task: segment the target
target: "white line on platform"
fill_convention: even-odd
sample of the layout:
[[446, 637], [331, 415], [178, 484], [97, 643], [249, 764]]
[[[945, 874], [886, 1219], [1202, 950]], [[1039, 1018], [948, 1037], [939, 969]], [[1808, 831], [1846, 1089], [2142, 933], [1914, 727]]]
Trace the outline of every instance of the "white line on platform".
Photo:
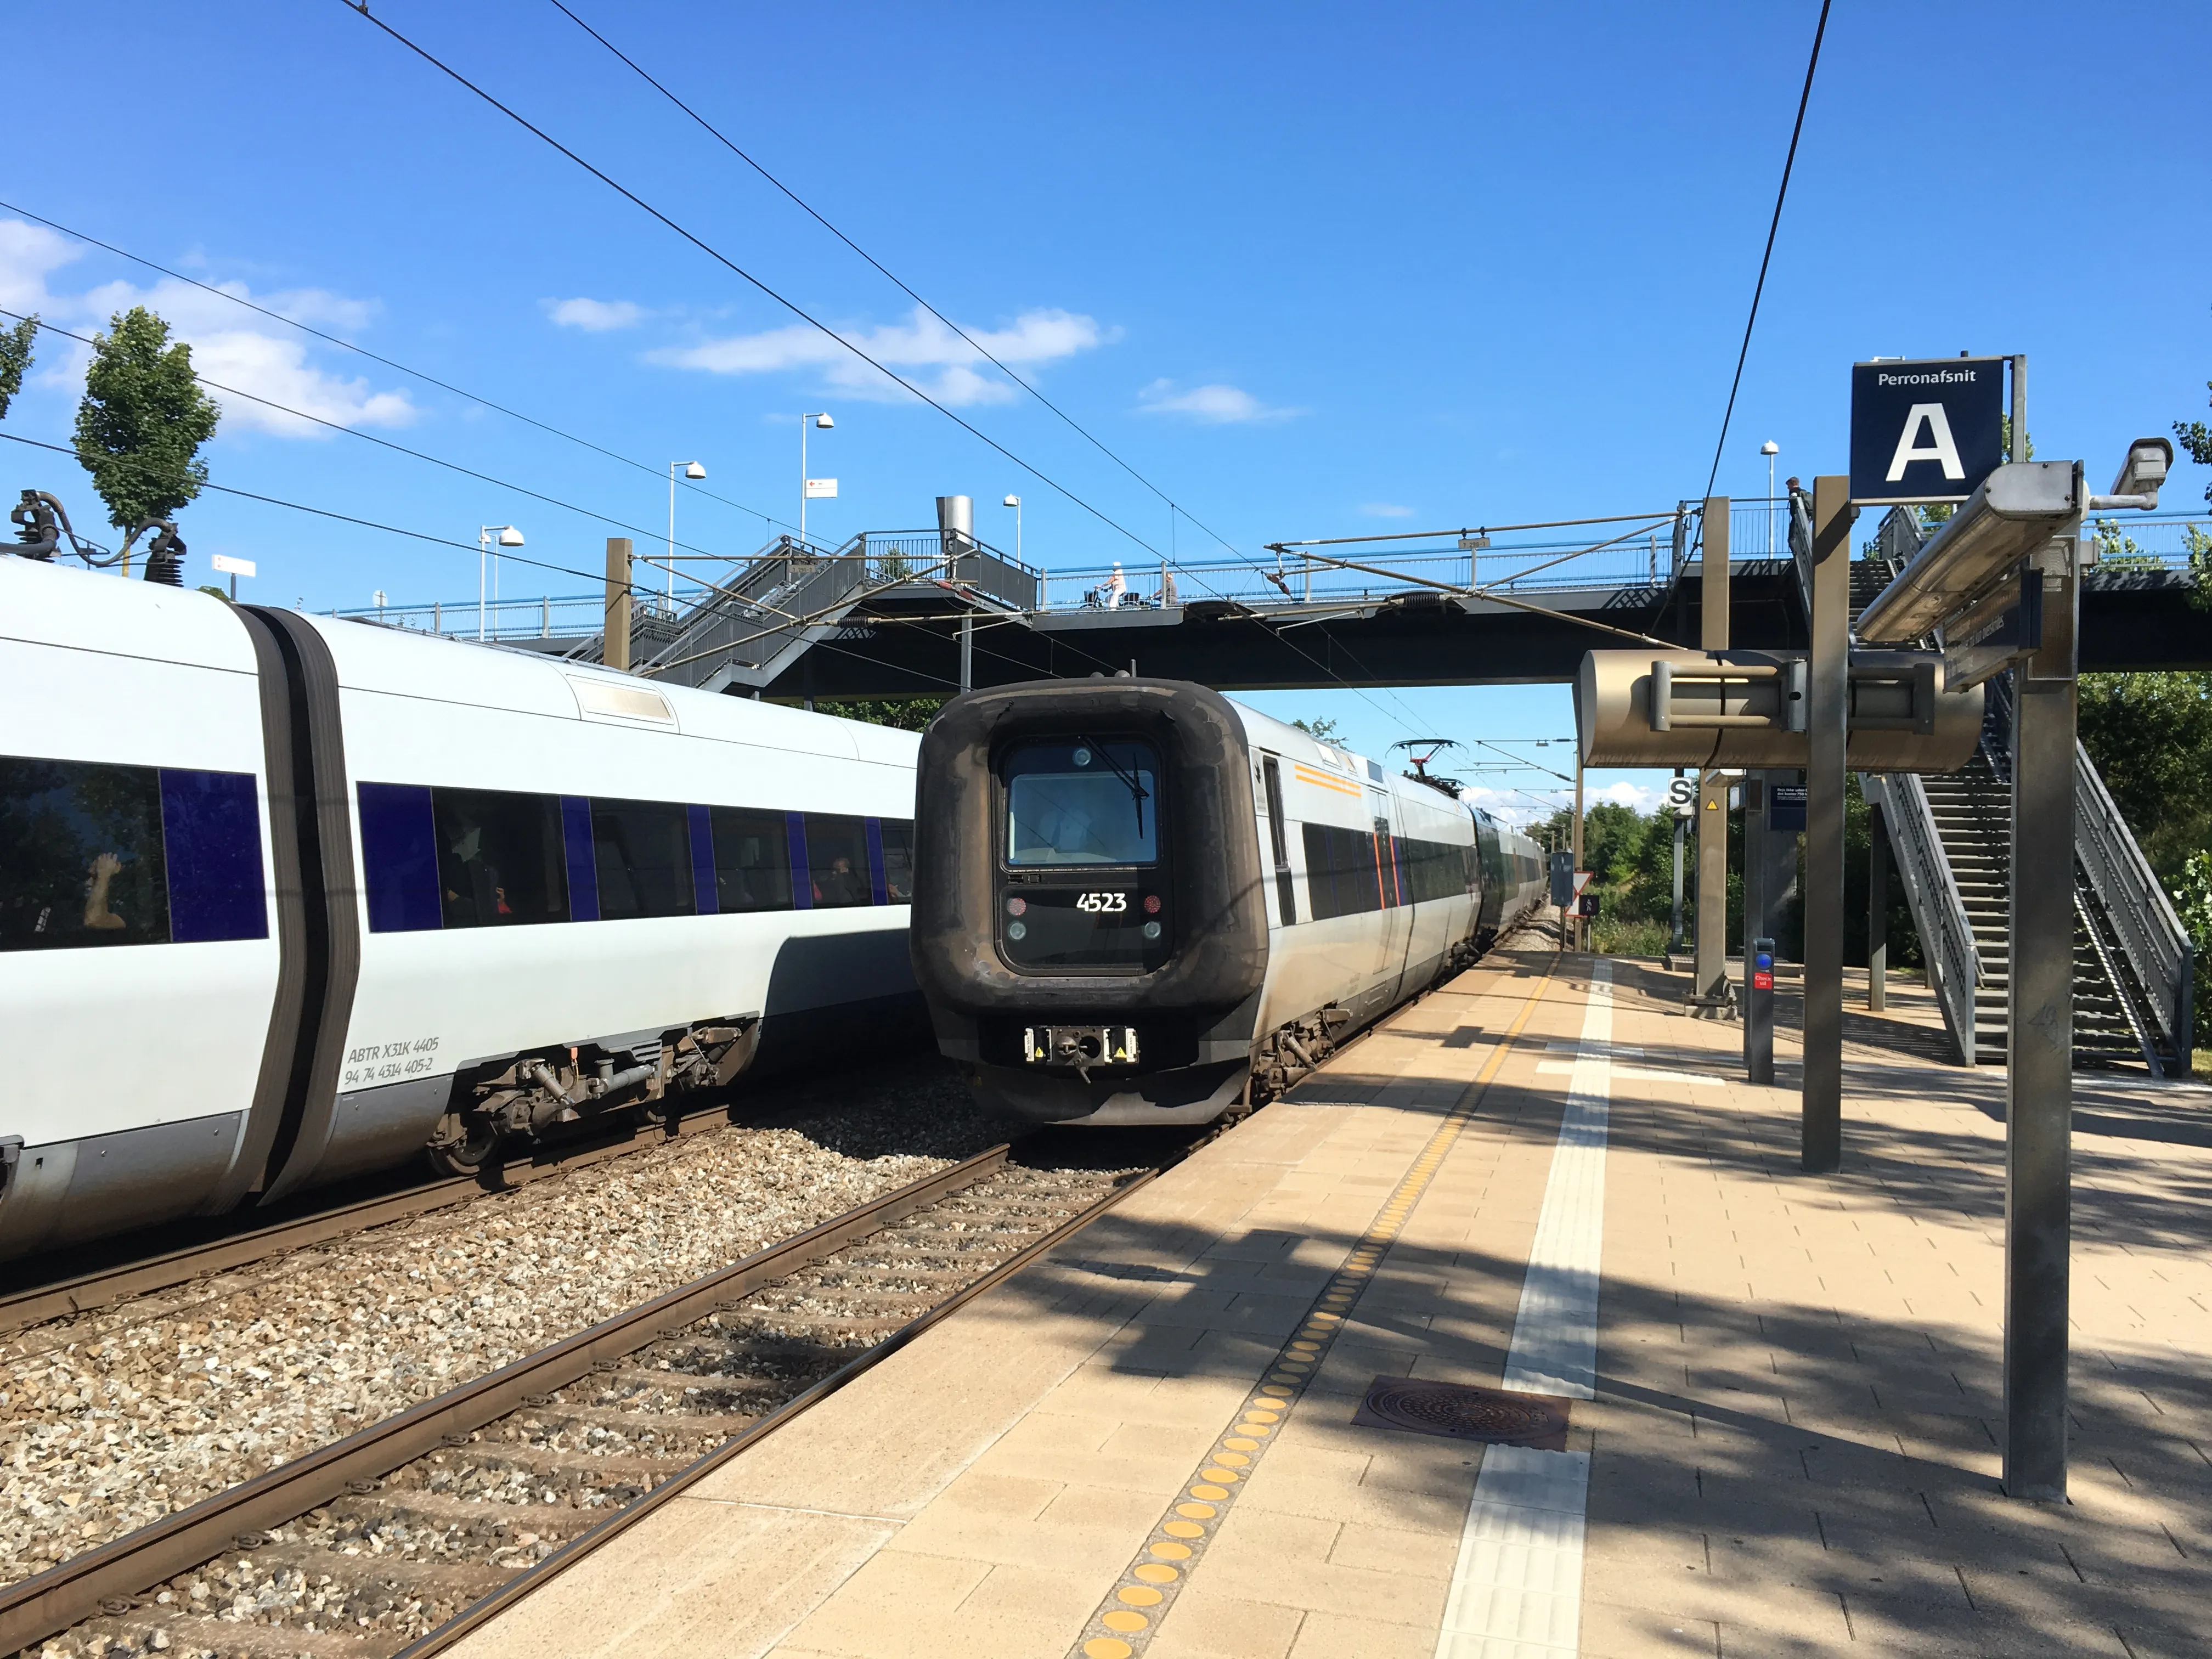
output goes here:
[[[1661, 1082], [1678, 1082], [1705, 1086], [1722, 1086], [1727, 1079], [1709, 1074], [1610, 1064], [1612, 1076], [1632, 1080]], [[1579, 1060], [1573, 1063], [1552, 1061], [1539, 1063], [1535, 1069], [1539, 1073], [1565, 1074], [1576, 1073], [1589, 1061]], [[1601, 1055], [1596, 1064], [1609, 1064]]]
[[[1487, 1447], [1468, 1514], [1436, 1654], [1437, 1659], [1573, 1659], [1577, 1653], [1589, 1454]], [[1508, 1390], [1592, 1399], [1594, 1391], [1610, 1080], [1638, 1072], [1610, 1063], [1613, 995], [1611, 963], [1595, 963], [1577, 1059], [1572, 1066], [1540, 1064], [1538, 1070], [1572, 1073], [1502, 1384]]]

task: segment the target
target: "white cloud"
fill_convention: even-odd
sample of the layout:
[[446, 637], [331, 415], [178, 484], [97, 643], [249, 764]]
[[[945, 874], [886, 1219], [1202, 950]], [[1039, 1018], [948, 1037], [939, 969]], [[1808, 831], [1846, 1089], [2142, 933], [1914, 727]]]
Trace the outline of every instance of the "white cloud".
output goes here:
[[[420, 413], [405, 391], [374, 391], [367, 379], [328, 374], [308, 362], [307, 340], [264, 323], [256, 327], [252, 314], [202, 289], [165, 277], [148, 289], [114, 280], [76, 294], [55, 293], [48, 277], [80, 257], [84, 250], [50, 230], [18, 221], [0, 221], [0, 305], [17, 312], [37, 312], [46, 321], [86, 336], [106, 328], [115, 313], [142, 305], [166, 319], [174, 337], [191, 344], [194, 368], [207, 380], [252, 397], [209, 388], [224, 410], [224, 425], [296, 439], [333, 436], [328, 428], [251, 400], [256, 396], [339, 424], [392, 427], [407, 425]], [[218, 283], [222, 292], [313, 325], [349, 330], [367, 327], [380, 309], [379, 304], [311, 288], [256, 295], [242, 282]], [[39, 384], [70, 389], [80, 384], [90, 351], [85, 347], [47, 334], [40, 344]]]
[[1279, 421], [1291, 418], [1306, 412], [1303, 409], [1267, 406], [1241, 388], [1213, 383], [1178, 392], [1173, 380], [1160, 378], [1141, 390], [1139, 409], [1145, 412], [1182, 415], [1203, 423], [1215, 424]]
[[556, 301], [549, 299], [540, 302], [555, 325], [597, 333], [635, 326], [647, 314], [643, 307], [627, 301], [606, 301], [580, 297]]
[[1642, 813], [1648, 814], [1658, 806], [1662, 798], [1662, 792], [1659, 789], [1621, 780], [1597, 789], [1589, 797], [1595, 802], [1608, 802], [1627, 805]]
[[1409, 506], [1382, 502], [1364, 503], [1359, 509], [1363, 514], [1372, 517], [1389, 519], [1402, 519], [1413, 517], [1416, 509]]
[[[1030, 367], [1065, 358], [1119, 337], [1089, 317], [1055, 309], [1024, 312], [1009, 327], [995, 331], [968, 330], [975, 346], [918, 306], [905, 322], [844, 333], [840, 337], [951, 406], [1006, 401], [1016, 396], [1015, 387], [988, 370], [984, 352], [1012, 366]], [[829, 335], [803, 323], [776, 329], [664, 349], [647, 354], [649, 362], [728, 375], [819, 368], [828, 384], [852, 395], [895, 399], [905, 394]]]

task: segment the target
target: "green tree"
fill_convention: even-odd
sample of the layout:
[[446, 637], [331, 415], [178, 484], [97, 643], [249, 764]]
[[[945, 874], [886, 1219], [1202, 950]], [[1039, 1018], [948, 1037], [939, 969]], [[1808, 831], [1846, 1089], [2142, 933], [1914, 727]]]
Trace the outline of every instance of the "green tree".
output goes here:
[[32, 361], [33, 343], [40, 324], [38, 317], [34, 314], [21, 319], [11, 328], [0, 331], [0, 419], [5, 416], [14, 397], [18, 393]]
[[[2191, 592], [2191, 604], [2199, 610], [2212, 609], [2212, 538], [2191, 526], [2185, 527], [2185, 535], [2193, 584]], [[2203, 421], [2174, 423], [2173, 431], [2190, 456], [2197, 465], [2212, 466], [2212, 426]], [[2204, 495], [2208, 503], [2212, 503], [2212, 485], [2208, 485]], [[2212, 381], [2207, 381], [2208, 391], [2212, 391]]]
[[1334, 719], [1323, 717], [1310, 720], [1300, 718], [1291, 722], [1296, 728], [1306, 732], [1318, 741], [1328, 743], [1341, 743], [1342, 739], [1338, 736], [1339, 722]]
[[2204, 780], [2212, 774], [2212, 672], [2084, 674], [2080, 682], [2079, 729], [2081, 739], [2154, 870], [2171, 892], [2192, 854], [2212, 846], [2212, 794]]
[[815, 711], [841, 718], [913, 732], [922, 731], [949, 699], [943, 696], [896, 700], [817, 701]]
[[207, 468], [197, 452], [216, 430], [220, 410], [201, 388], [192, 371], [189, 345], [170, 343], [167, 324], [141, 307], [112, 317], [110, 332], [97, 335], [74, 434], [76, 452], [109, 511], [111, 523], [127, 532], [149, 520], [169, 518], [196, 497], [206, 482]]

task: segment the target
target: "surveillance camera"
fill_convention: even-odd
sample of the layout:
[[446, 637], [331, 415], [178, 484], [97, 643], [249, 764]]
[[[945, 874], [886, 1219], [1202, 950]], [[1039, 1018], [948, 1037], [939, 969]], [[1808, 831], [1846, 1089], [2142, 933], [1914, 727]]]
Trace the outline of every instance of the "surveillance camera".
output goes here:
[[2160, 489], [2168, 475], [2172, 461], [2172, 446], [2168, 439], [2161, 436], [2138, 439], [2131, 444], [2128, 458], [2112, 487], [2112, 494], [2149, 496], [2153, 507]]

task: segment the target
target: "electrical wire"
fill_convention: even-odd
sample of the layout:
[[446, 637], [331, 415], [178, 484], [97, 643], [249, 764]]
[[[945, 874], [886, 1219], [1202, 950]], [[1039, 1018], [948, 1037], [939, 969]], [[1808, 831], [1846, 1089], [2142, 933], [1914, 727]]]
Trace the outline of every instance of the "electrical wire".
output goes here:
[[[197, 279], [21, 207], [0, 199], [0, 210], [17, 215], [176, 281], [224, 300], [482, 406], [659, 478], [665, 477], [665, 470], [629, 457], [338, 337], [324, 331], [217, 286]], [[680, 479], [689, 491], [762, 520], [766, 523], [796, 529], [794, 525]]]
[[[1154, 556], [1161, 556], [1156, 547], [974, 426], [911, 381], [900, 375], [635, 192], [368, 9], [366, 0], [341, 0], [350, 9], [442, 74], [483, 100], [760, 292], [943, 415], [994, 451]], [[1387, 719], [1391, 718], [1376, 700], [1292, 641], [1284, 641], [1327, 677], [1357, 692]], [[1416, 722], [1405, 726], [1409, 732], [1418, 728]]]
[[366, 0], [340, 0], [349, 9], [598, 179], [761, 293], [946, 417], [1015, 465], [1157, 558], [1160, 553], [1148, 541], [989, 436], [912, 381], [896, 373], [854, 342], [831, 328], [700, 237], [368, 9]]
[[[193, 371], [193, 378], [201, 385], [227, 395], [240, 398], [294, 417], [492, 485], [580, 515], [651, 541], [660, 541], [661, 533], [524, 487], [328, 419], [278, 403], [272, 399], [218, 382]], [[21, 318], [21, 314], [0, 307], [0, 315], [35, 321], [40, 328], [88, 346], [96, 345], [92, 338], [40, 319]], [[688, 542], [675, 543], [696, 554], [706, 551]]]
[[1706, 497], [1711, 495], [1727, 438], [1786, 197], [1813, 85], [1832, 0], [1822, 0], [1822, 4], [1757, 281], [1706, 489]]
[[576, 14], [562, 0], [549, 0], [553, 6], [690, 119], [922, 308], [1161, 501], [1235, 556], [1249, 557], [1188, 511], [1053, 401], [1036, 386], [997, 356], [849, 237], [680, 97]]

